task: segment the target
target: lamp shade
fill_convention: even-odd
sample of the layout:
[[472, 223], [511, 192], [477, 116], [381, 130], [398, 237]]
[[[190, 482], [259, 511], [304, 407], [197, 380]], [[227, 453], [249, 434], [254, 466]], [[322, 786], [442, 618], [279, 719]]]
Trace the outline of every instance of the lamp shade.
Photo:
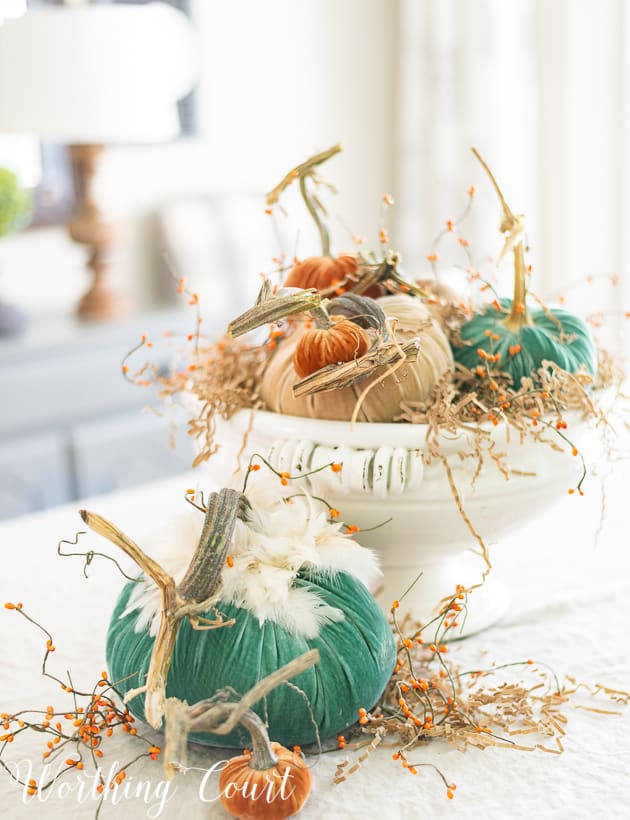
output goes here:
[[0, 28], [0, 131], [31, 132], [51, 141], [76, 144], [127, 143], [162, 141], [176, 136], [179, 130], [176, 102], [191, 90], [197, 75], [197, 42], [193, 28], [184, 14], [162, 2], [141, 5], [53, 7], [33, 10], [16, 20], [6, 20]]

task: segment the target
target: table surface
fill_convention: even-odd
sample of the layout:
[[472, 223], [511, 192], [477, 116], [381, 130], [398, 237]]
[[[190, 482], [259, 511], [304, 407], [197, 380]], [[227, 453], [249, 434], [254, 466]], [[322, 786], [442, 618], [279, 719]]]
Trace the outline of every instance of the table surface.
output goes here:
[[[539, 516], [532, 510], [531, 526], [493, 547], [494, 573], [513, 587], [513, 604], [507, 616], [492, 629], [452, 645], [451, 660], [457, 663], [500, 663], [532, 657], [582, 681], [630, 689], [630, 647], [625, 609], [630, 591], [630, 558], [626, 517], [630, 466], [621, 462], [605, 480], [590, 478], [584, 498], [566, 497], [551, 513]], [[568, 727], [562, 756], [495, 748], [461, 752], [438, 740], [415, 752], [414, 760], [435, 762], [458, 787], [454, 801], [447, 800], [443, 786], [428, 768], [415, 777], [391, 761], [391, 750], [377, 750], [364, 768], [345, 783], [334, 787], [331, 776], [345, 752], [332, 752], [312, 762], [314, 791], [301, 816], [305, 820], [320, 818], [452, 818], [552, 818], [558, 820], [626, 817], [630, 798], [630, 706], [621, 715], [607, 716], [567, 707]], [[184, 489], [213, 479], [187, 474], [157, 483], [8, 521], [0, 525], [0, 602], [22, 600], [25, 609], [52, 631], [57, 647], [49, 667], [63, 677], [68, 668], [79, 685], [90, 686], [104, 668], [104, 639], [113, 601], [123, 581], [111, 563], [96, 557], [85, 580], [81, 558], [58, 558], [56, 543], [82, 529], [76, 510], [83, 505], [109, 518], [150, 552], [145, 535], [182, 503]], [[188, 764], [197, 768], [173, 780], [162, 810], [160, 798], [161, 765], [145, 761], [130, 770], [128, 794], [114, 806], [108, 799], [101, 812], [101, 818], [228, 818], [216, 799], [217, 777], [207, 779], [206, 803], [199, 798], [202, 776], [221, 754], [195, 747]], [[25, 707], [69, 708], [57, 685], [41, 677], [42, 637], [38, 630], [16, 614], [0, 608], [0, 711], [13, 712]], [[96, 804], [89, 796], [81, 803], [77, 791], [63, 795], [53, 789], [45, 802], [35, 797], [24, 804], [21, 791], [6, 775], [0, 774], [0, 813], [10, 818], [93, 818]], [[27, 733], [6, 749], [5, 759], [24, 764], [31, 760], [38, 778], [45, 737]], [[133, 756], [137, 741], [124, 735], [112, 738], [108, 759], [124, 762]], [[151, 781], [149, 800], [132, 795], [138, 781]], [[605, 484], [605, 517], [598, 515]], [[594, 706], [616, 708], [600, 697]], [[99, 540], [92, 536], [85, 544], [96, 545]], [[117, 554], [103, 542], [98, 547]]]

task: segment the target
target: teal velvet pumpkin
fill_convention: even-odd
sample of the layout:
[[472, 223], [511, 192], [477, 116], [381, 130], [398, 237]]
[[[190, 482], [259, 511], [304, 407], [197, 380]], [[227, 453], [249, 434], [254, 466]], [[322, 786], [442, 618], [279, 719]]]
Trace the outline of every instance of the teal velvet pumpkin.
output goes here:
[[[549, 314], [543, 309], [529, 310], [530, 324], [525, 323], [516, 331], [508, 330], [503, 321], [513, 304], [511, 299], [501, 299], [499, 310], [495, 304], [485, 305], [483, 310], [463, 325], [460, 332], [462, 340], [470, 342], [470, 346], [453, 346], [453, 354], [456, 361], [472, 370], [484, 362], [477, 352], [480, 348], [492, 355], [500, 354], [500, 359], [492, 364], [492, 368], [509, 374], [516, 388], [520, 386], [522, 377], [534, 377], [545, 359], [551, 361], [572, 374], [583, 366], [590, 375], [595, 375], [597, 367], [596, 350], [588, 328], [583, 320], [562, 309], [550, 309]], [[498, 340], [487, 335], [488, 331], [499, 336]]]
[[596, 350], [588, 328], [581, 319], [562, 309], [539, 309], [529, 310], [526, 302], [527, 288], [527, 267], [525, 259], [524, 225], [522, 215], [515, 215], [508, 205], [491, 170], [476, 148], [471, 148], [473, 153], [486, 171], [501, 203], [503, 214], [500, 230], [506, 237], [503, 249], [498, 260], [498, 265], [508, 251], [512, 250], [514, 257], [514, 297], [487, 305], [476, 315], [462, 326], [460, 331], [461, 339], [468, 344], [453, 347], [453, 354], [456, 361], [471, 370], [487, 361], [484, 355], [478, 355], [480, 350], [496, 358], [490, 360], [492, 369], [510, 375], [514, 388], [518, 390], [524, 377], [531, 377], [536, 383], [538, 372], [544, 361], [551, 361], [571, 374], [583, 367], [590, 376], [596, 375], [597, 365]]
[[[337, 734], [356, 721], [358, 708], [371, 708], [381, 695], [392, 673], [396, 654], [394, 638], [385, 617], [364, 585], [347, 573], [319, 575], [302, 572], [295, 578], [294, 585], [312, 590], [327, 604], [343, 611], [344, 619], [324, 626], [316, 638], [305, 639], [292, 634], [274, 622], [267, 621], [261, 626], [257, 618], [248, 610], [225, 604], [218, 605], [226, 619], [235, 618], [235, 625], [206, 631], [194, 631], [186, 619], [180, 625], [167, 682], [166, 696], [184, 699], [191, 704], [211, 696], [219, 689], [229, 687], [242, 695], [262, 678], [304, 652], [315, 648], [320, 651], [320, 663], [291, 680], [305, 695], [288, 685], [279, 686], [253, 708], [268, 725], [270, 737], [286, 746], [303, 745]], [[122, 694], [144, 684], [154, 642], [147, 630], [135, 631], [139, 611], [135, 610], [122, 617], [134, 584], [125, 586], [113, 613], [107, 638], [107, 661], [111, 679]], [[239, 728], [227, 736], [207, 734], [192, 735], [190, 739], [208, 745], [238, 748], [248, 744], [247, 734]], [[137, 718], [144, 720], [144, 696], [138, 695], [130, 701], [129, 708]]]

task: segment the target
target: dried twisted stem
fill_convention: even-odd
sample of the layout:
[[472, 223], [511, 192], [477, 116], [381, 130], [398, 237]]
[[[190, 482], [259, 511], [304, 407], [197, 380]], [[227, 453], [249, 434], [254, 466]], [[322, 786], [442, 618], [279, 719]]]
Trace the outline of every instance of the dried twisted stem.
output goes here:
[[217, 603], [221, 568], [234, 531], [236, 519], [244, 515], [247, 503], [242, 493], [228, 488], [209, 496], [205, 522], [198, 545], [183, 581], [179, 586], [165, 570], [113, 524], [95, 513], [81, 509], [80, 515], [87, 526], [120, 548], [131, 557], [140, 569], [154, 581], [161, 594], [162, 606], [158, 631], [153, 647], [145, 685], [127, 692], [125, 702], [145, 692], [145, 718], [153, 728], [159, 728], [164, 713], [165, 691], [172, 655], [181, 621], [187, 617], [193, 629], [204, 630], [232, 625], [234, 621], [225, 621], [219, 616], [213, 620], [201, 615]]
[[235, 338], [261, 326], [289, 316], [319, 308], [321, 301], [320, 297], [315, 289], [300, 290], [290, 293], [276, 296], [271, 293], [267, 284], [269, 280], [265, 280], [258, 296], [256, 304], [228, 324], [227, 334], [230, 338]]
[[279, 685], [289, 680], [319, 662], [320, 657], [318, 650], [309, 650], [261, 680], [237, 702], [227, 702], [228, 692], [223, 689], [210, 698], [191, 705], [176, 698], [168, 698], [165, 705], [166, 723], [164, 762], [166, 776], [169, 780], [178, 771], [184, 768], [185, 752], [189, 734], [193, 732], [210, 732], [221, 735], [228, 735], [241, 722], [251, 723], [256, 717], [251, 711], [251, 707]]
[[406, 293], [425, 298], [429, 295], [424, 289], [402, 277], [398, 272], [398, 268], [401, 259], [400, 254], [390, 251], [382, 261], [376, 265], [365, 264], [361, 266], [361, 274], [356, 284], [351, 288], [352, 292], [358, 295], [363, 295], [371, 288], [379, 284], [387, 285], [388, 290], [397, 292]]
[[[370, 351], [357, 359], [345, 363], [329, 365], [302, 379], [293, 385], [292, 391], [295, 398], [320, 392], [347, 387], [374, 374], [379, 369], [386, 365], [397, 363], [414, 362], [417, 358], [420, 347], [420, 339], [414, 338], [401, 345], [397, 344], [389, 344], [383, 347]], [[389, 371], [384, 375], [390, 375]]]
[[330, 235], [326, 225], [319, 212], [325, 213], [323, 206], [317, 197], [309, 192], [306, 183], [307, 178], [313, 177], [316, 167], [331, 158], [342, 150], [341, 144], [337, 143], [329, 149], [314, 155], [298, 165], [286, 174], [279, 184], [266, 195], [266, 202], [269, 207], [277, 203], [282, 193], [295, 179], [299, 179], [300, 191], [305, 204], [310, 215], [315, 223], [319, 233], [322, 247], [322, 254], [330, 257]]
[[512, 249], [514, 256], [514, 269], [515, 273], [513, 301], [510, 313], [503, 323], [511, 332], [516, 332], [525, 324], [531, 324], [531, 320], [528, 318], [526, 306], [526, 272], [525, 253], [523, 236], [524, 226], [522, 217], [514, 214], [508, 205], [491, 170], [476, 148], [472, 147], [472, 152], [481, 164], [489, 177], [502, 206], [504, 217], [500, 227], [502, 233], [507, 234], [505, 242], [497, 263], [499, 265], [508, 252]]

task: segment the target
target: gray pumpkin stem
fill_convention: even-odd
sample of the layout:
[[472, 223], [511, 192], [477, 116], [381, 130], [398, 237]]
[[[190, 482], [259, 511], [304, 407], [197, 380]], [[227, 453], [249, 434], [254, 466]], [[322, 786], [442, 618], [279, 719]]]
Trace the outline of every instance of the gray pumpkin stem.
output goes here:
[[242, 715], [240, 721], [250, 734], [252, 741], [252, 752], [249, 763], [250, 768], [257, 771], [264, 771], [273, 768], [278, 762], [278, 758], [272, 749], [267, 729], [259, 716], [250, 709]]
[[184, 578], [178, 587], [179, 594], [185, 601], [198, 602], [209, 599], [217, 589], [227, 552], [233, 536], [236, 520], [244, 515], [249, 505], [245, 496], [240, 491], [224, 488], [218, 493], [211, 493], [208, 497], [206, 516], [199, 543]]
[[328, 310], [322, 305], [311, 309], [309, 313], [319, 328], [326, 330], [330, 329], [333, 325]]

